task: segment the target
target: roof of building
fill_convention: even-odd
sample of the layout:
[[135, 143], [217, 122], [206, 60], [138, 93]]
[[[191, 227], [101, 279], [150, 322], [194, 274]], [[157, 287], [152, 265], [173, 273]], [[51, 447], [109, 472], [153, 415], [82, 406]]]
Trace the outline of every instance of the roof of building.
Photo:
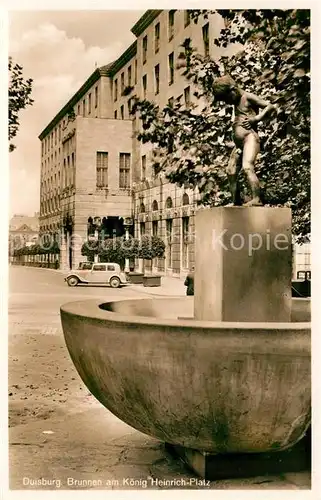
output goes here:
[[14, 215], [11, 219], [9, 225], [9, 231], [14, 231], [29, 232], [27, 231], [38, 232], [39, 230], [39, 221], [38, 217], [32, 216], [18, 215]]
[[136, 23], [131, 30], [131, 31], [137, 38], [149, 25], [162, 11], [163, 10], [147, 10]]
[[[65, 105], [55, 116], [43, 130], [38, 137], [41, 140], [51, 131], [60, 120], [64, 118], [73, 107], [86, 93], [101, 76], [107, 76], [112, 77], [137, 53], [137, 41], [135, 40], [120, 56], [118, 59], [104, 66], [97, 68], [89, 77], [80, 88], [69, 100]], [[131, 30], [131, 31], [137, 38], [148, 26], [163, 10], [147, 10], [136, 23]]]
[[111, 67], [113, 66], [114, 62], [107, 65], [97, 68], [84, 83], [80, 88], [69, 100], [65, 105], [55, 116], [45, 128], [38, 137], [41, 141], [52, 129], [70, 110], [83, 96], [101, 76], [111, 76]]

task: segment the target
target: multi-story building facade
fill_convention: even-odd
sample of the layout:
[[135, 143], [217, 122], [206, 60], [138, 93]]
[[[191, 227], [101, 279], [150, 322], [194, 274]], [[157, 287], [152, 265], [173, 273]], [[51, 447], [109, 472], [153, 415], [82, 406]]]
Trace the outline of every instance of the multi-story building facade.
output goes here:
[[[200, 53], [216, 58], [220, 49], [208, 41], [214, 39], [218, 34], [223, 22], [219, 16], [211, 15], [206, 19], [200, 18], [197, 24], [191, 21], [189, 10], [148, 10], [131, 29], [137, 39], [116, 61], [95, 71], [79, 90], [53, 119], [39, 136], [42, 144], [40, 230], [61, 233], [61, 268], [76, 265], [82, 258], [80, 252], [81, 244], [88, 236], [88, 222], [96, 217], [100, 220], [105, 220], [107, 231], [122, 234], [124, 230], [123, 220], [129, 216], [134, 222], [134, 233], [138, 238], [145, 233], [160, 235], [166, 243], [166, 257], [158, 260], [156, 266], [158, 271], [178, 276], [185, 275], [194, 263], [194, 221], [197, 197], [197, 191], [177, 187], [153, 172], [153, 153], [151, 144], [142, 144], [135, 138], [141, 126], [139, 118], [130, 114], [133, 96], [154, 101], [161, 109], [169, 102], [179, 100], [183, 106], [188, 106], [194, 98], [192, 87], [176, 67], [180, 53], [184, 51], [182, 45], [186, 39], [190, 39], [192, 45]], [[225, 52], [233, 50], [231, 46]]]
[[9, 254], [10, 260], [13, 255], [14, 251], [25, 246], [29, 246], [38, 242], [39, 230], [39, 213], [35, 213], [34, 216], [14, 215], [11, 219], [9, 225]]

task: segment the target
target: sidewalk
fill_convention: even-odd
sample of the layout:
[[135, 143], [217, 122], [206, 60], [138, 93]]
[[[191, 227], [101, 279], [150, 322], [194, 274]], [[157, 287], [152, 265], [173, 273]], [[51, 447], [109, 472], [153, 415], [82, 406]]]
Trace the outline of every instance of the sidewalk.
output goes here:
[[166, 276], [162, 276], [161, 281], [161, 287], [145, 287], [141, 284], [137, 285], [129, 285], [134, 288], [141, 293], [145, 293], [149, 295], [162, 296], [186, 296], [186, 287], [184, 284], [184, 278]]

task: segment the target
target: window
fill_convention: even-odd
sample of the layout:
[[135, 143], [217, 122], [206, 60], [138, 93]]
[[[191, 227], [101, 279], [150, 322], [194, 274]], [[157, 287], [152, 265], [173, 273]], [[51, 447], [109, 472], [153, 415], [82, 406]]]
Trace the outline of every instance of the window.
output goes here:
[[95, 108], [99, 107], [98, 106], [98, 86], [96, 86], [95, 89]]
[[173, 84], [174, 82], [174, 52], [173, 52], [168, 56], [169, 74], [169, 85]]
[[184, 95], [185, 107], [188, 108], [189, 108], [190, 104], [190, 88], [189, 86], [184, 89]]
[[159, 64], [157, 64], [154, 69], [154, 76], [155, 82], [154, 80], [155, 88], [155, 93], [156, 95], [159, 94], [160, 76], [160, 68]]
[[135, 76], [134, 74], [135, 81], [134, 79], [136, 85], [137, 83], [137, 60], [135, 60]]
[[124, 105], [123, 105], [120, 107], [120, 111], [121, 119], [124, 120]]
[[158, 209], [158, 204], [157, 200], [154, 200], [152, 204], [152, 211], [157, 211]]
[[158, 221], [153, 221], [152, 224], [152, 235], [154, 236], [158, 236]]
[[130, 153], [120, 153], [119, 162], [119, 187], [125, 189], [131, 188], [130, 187]]
[[111, 265], [107, 265], [107, 271], [115, 271], [115, 266]]
[[174, 24], [175, 10], [170, 10], [168, 14], [168, 35], [170, 41], [173, 38], [174, 34]]
[[131, 97], [128, 101], [128, 112], [129, 118], [131, 113], [132, 107], [132, 101]]
[[118, 83], [117, 79], [115, 79], [114, 84], [114, 101], [117, 101], [118, 95]]
[[139, 212], [141, 213], [145, 213], [146, 212], [145, 205], [142, 201], [139, 208]]
[[145, 227], [145, 223], [143, 222], [141, 222], [140, 225], [140, 234], [141, 236], [145, 235], [145, 231], [146, 231]]
[[143, 155], [141, 159], [141, 168], [142, 166], [141, 173], [141, 180], [145, 180], [146, 178], [146, 155]]
[[121, 77], [121, 93], [123, 93], [125, 86], [125, 77], [124, 72], [122, 72]]
[[172, 208], [173, 206], [172, 198], [170, 197], [169, 196], [166, 200], [166, 208]]
[[131, 86], [132, 82], [132, 69], [131, 64], [128, 68], [128, 86]]
[[61, 139], [61, 125], [59, 125], [58, 132], [58, 138], [60, 142]]
[[88, 98], [88, 114], [91, 114], [91, 93], [89, 93]]
[[143, 38], [143, 64], [145, 64], [147, 59], [148, 40], [147, 35]]
[[115, 110], [114, 113], [114, 119], [117, 119], [117, 110]]
[[190, 10], [184, 10], [184, 27], [187, 27], [190, 23], [191, 19], [190, 14]]
[[188, 261], [189, 241], [189, 217], [183, 217], [182, 220], [182, 267], [186, 269], [187, 267], [188, 269]]
[[155, 26], [155, 52], [156, 54], [159, 50], [160, 42], [160, 23], [157, 23]]
[[182, 199], [182, 204], [183, 206], [188, 205], [189, 205], [189, 198], [187, 194], [188, 193], [184, 193]]
[[204, 50], [204, 54], [206, 57], [209, 56], [209, 22], [202, 27], [203, 41]]
[[108, 187], [108, 152], [97, 152], [96, 155], [96, 187], [99, 188], [104, 188]]
[[81, 112], [81, 108], [80, 104], [78, 104], [77, 113], [80, 117]]
[[144, 75], [142, 79], [143, 89], [143, 96], [144, 100], [146, 98], [147, 88], [147, 75]]
[[168, 243], [172, 243], [172, 235], [173, 223], [172, 219], [166, 219], [166, 236]]
[[92, 268], [93, 271], [106, 271], [106, 265], [102, 264], [94, 264]]
[[83, 108], [82, 113], [84, 117], [86, 113], [86, 105], [85, 100], [83, 100], [82, 107]]

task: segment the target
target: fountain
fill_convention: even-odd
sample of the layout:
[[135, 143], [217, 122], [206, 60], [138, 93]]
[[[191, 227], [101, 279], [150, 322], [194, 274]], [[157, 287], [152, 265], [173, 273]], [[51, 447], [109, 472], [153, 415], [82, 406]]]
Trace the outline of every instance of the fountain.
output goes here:
[[105, 303], [96, 300], [73, 302], [61, 307], [61, 317], [66, 344], [76, 369], [89, 390], [102, 404], [123, 421], [140, 431], [164, 441], [171, 450], [179, 454], [196, 473], [206, 478], [257, 475], [280, 470], [296, 470], [305, 466], [308, 460], [303, 438], [310, 424], [310, 299], [291, 299], [291, 210], [284, 208], [250, 207], [200, 209], [196, 215], [195, 300], [191, 297], [125, 300]]

